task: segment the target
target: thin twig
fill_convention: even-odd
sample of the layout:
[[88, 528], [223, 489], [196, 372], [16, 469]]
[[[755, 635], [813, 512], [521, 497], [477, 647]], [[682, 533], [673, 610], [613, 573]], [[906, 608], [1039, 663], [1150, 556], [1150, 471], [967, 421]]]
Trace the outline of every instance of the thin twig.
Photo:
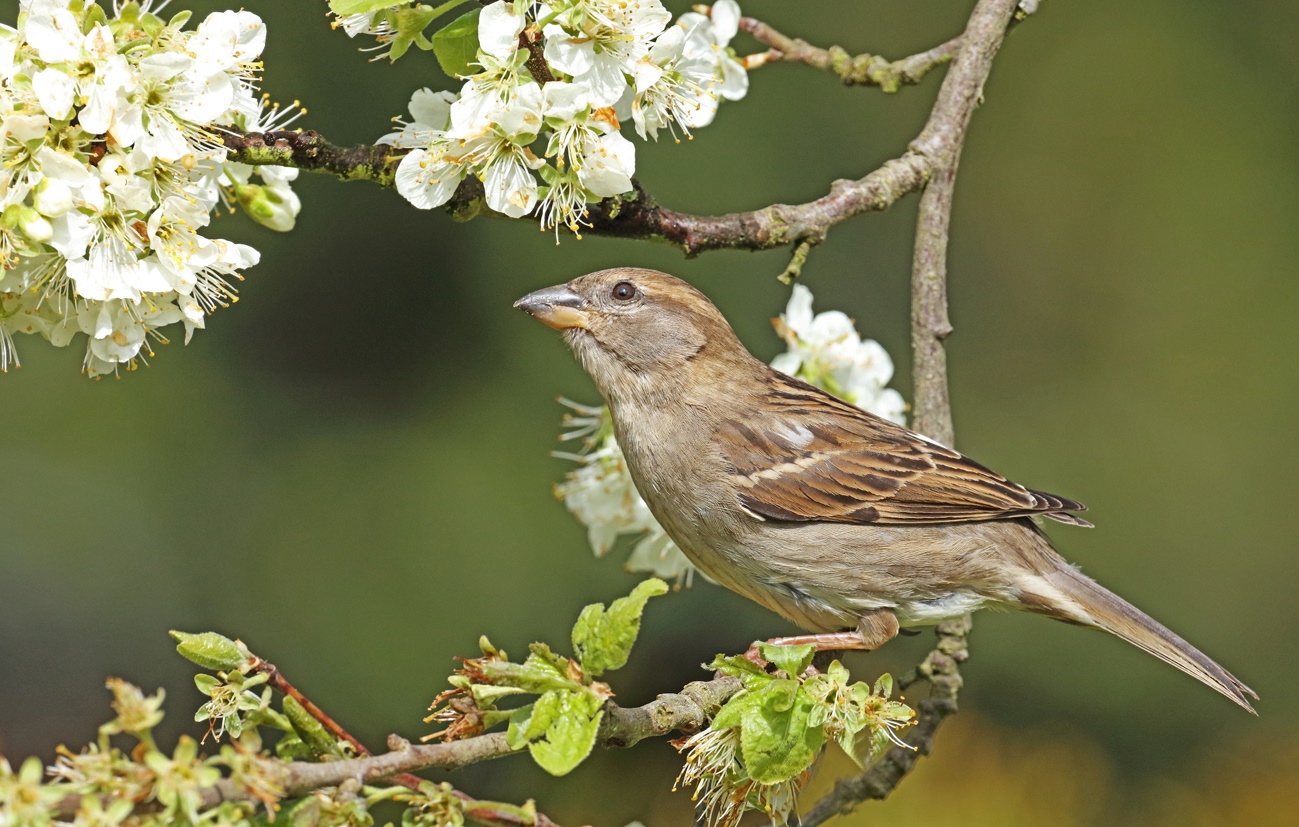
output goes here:
[[919, 83], [932, 69], [951, 61], [962, 39], [958, 36], [927, 51], [892, 61], [878, 55], [864, 54], [854, 56], [838, 45], [826, 49], [814, 46], [801, 39], [788, 37], [766, 23], [750, 17], [741, 17], [739, 26], [761, 44], [768, 46], [769, 50], [758, 64], [776, 61], [803, 64], [838, 76], [845, 85], [875, 85], [887, 93], [897, 92], [903, 85]]
[[[288, 681], [276, 666], [256, 655], [252, 655], [251, 667], [253, 671], [267, 676], [269, 686], [296, 701], [333, 736], [350, 744], [360, 757], [368, 757], [374, 755], [360, 740], [353, 736]], [[493, 827], [520, 827], [525, 824], [516, 814], [499, 810], [491, 806], [490, 802], [480, 802], [469, 794], [453, 789], [452, 793], [462, 802], [465, 815], [476, 822]], [[385, 779], [414, 791], [418, 791], [423, 779], [408, 772], [400, 772]], [[536, 827], [555, 827], [554, 822], [541, 813], [537, 813], [535, 823]]]
[[[292, 698], [333, 736], [349, 743], [358, 754], [368, 755], [372, 752], [361, 742], [345, 730], [287, 680], [276, 666], [256, 655], [252, 655], [250, 665], [253, 671], [267, 676], [269, 686], [284, 695]], [[410, 775], [411, 783], [404, 781], [399, 782], [413, 790], [418, 789], [419, 778]]]

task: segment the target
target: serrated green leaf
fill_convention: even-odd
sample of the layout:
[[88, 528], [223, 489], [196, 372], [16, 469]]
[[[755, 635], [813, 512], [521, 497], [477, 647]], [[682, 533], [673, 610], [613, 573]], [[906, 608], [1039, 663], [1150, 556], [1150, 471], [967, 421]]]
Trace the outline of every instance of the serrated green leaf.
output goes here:
[[546, 642], [535, 642], [529, 645], [530, 655], [525, 661], [525, 665], [552, 670], [555, 674], [566, 677], [569, 673], [570, 663], [569, 659], [552, 651]]
[[639, 584], [628, 596], [615, 600], [606, 611], [603, 604], [592, 604], [585, 607], [572, 631], [572, 643], [585, 672], [589, 677], [596, 677], [607, 671], [620, 668], [626, 664], [639, 633], [641, 618], [647, 601], [652, 597], [664, 594], [669, 590], [665, 582], [656, 578], [651, 578]]
[[776, 645], [765, 643], [759, 643], [759, 652], [764, 659], [773, 664], [783, 671], [791, 678], [795, 678], [802, 674], [810, 664], [816, 651], [815, 644], [787, 645]]
[[472, 63], [477, 60], [478, 42], [478, 21], [480, 9], [475, 8], [440, 29], [432, 35], [431, 40], [434, 53], [439, 65], [446, 74], [454, 78], [465, 76], [473, 73]]
[[774, 678], [762, 668], [743, 656], [726, 656], [718, 655], [712, 663], [708, 664], [703, 668], [741, 679], [746, 689], [759, 689]]
[[340, 16], [370, 12], [396, 5], [395, 0], [329, 0], [330, 11]]
[[801, 692], [795, 691], [792, 700], [787, 698], [786, 687], [773, 686], [770, 698], [765, 698], [763, 703], [747, 705], [741, 728], [741, 752], [746, 770], [753, 779], [762, 783], [773, 783], [793, 778], [811, 765], [825, 740], [824, 731], [819, 727], [808, 726], [808, 717], [814, 701]]
[[560, 776], [565, 775], [581, 763], [591, 753], [603, 714], [603, 701], [591, 691], [584, 688], [578, 691], [549, 693], [554, 695], [556, 705], [553, 718], [543, 737], [529, 744], [529, 750], [537, 764], [553, 775]]
[[558, 673], [548, 665], [535, 662], [530, 658], [528, 663], [518, 664], [507, 662], [491, 662], [483, 664], [482, 671], [493, 685], [515, 687], [523, 691], [540, 694], [553, 689], [575, 690], [583, 688], [581, 684]]
[[746, 717], [750, 712], [750, 708], [761, 705], [761, 693], [750, 691], [744, 691], [734, 696], [720, 709], [711, 722], [711, 727], [716, 730], [738, 727], [742, 727]]

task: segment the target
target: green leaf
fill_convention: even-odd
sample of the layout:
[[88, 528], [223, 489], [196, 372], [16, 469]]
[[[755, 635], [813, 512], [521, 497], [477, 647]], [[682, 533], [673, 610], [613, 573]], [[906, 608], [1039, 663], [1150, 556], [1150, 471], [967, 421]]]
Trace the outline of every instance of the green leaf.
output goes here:
[[278, 740], [275, 747], [276, 755], [280, 758], [286, 760], [310, 759], [316, 756], [313, 752], [296, 733], [285, 735]]
[[718, 655], [712, 663], [706, 665], [705, 669], [740, 678], [743, 682], [746, 689], [755, 689], [765, 685], [774, 678], [761, 667], [741, 655], [729, 656]]
[[581, 763], [591, 753], [603, 713], [603, 701], [592, 692], [584, 688], [580, 691], [547, 693], [556, 697], [551, 703], [555, 705], [553, 717], [541, 740], [536, 740], [529, 744], [529, 750], [537, 764], [553, 775], [560, 776], [565, 775]]
[[330, 11], [339, 16], [370, 12], [396, 5], [396, 0], [329, 0]]
[[711, 722], [711, 728], [718, 730], [736, 727], [742, 728], [746, 717], [750, 714], [752, 708], [761, 705], [761, 694], [750, 691], [743, 691], [733, 697], [720, 709]]
[[552, 690], [539, 697], [537, 701], [519, 708], [511, 715], [507, 729], [507, 743], [514, 749], [520, 749], [541, 737], [550, 726], [560, 709], [560, 691]]
[[490, 662], [482, 665], [482, 672], [493, 685], [515, 687], [527, 692], [542, 693], [554, 689], [573, 690], [583, 688], [581, 684], [566, 677], [545, 664], [534, 663], [531, 657], [526, 664], [518, 664], [507, 662]]
[[815, 644], [789, 645], [774, 645], [766, 643], [759, 643], [759, 651], [762, 658], [775, 665], [791, 678], [795, 678], [802, 674], [810, 664], [816, 651]]
[[474, 73], [470, 64], [476, 61], [478, 48], [478, 20], [480, 9], [476, 8], [459, 17], [433, 34], [431, 40], [435, 56], [443, 71], [454, 79]]
[[565, 677], [569, 676], [570, 663], [569, 659], [552, 651], [546, 642], [535, 642], [529, 645], [530, 655], [525, 661], [525, 665], [552, 670], [555, 674]]
[[791, 695], [787, 682], [777, 681], [772, 684], [769, 690], [754, 694], [761, 702], [745, 704], [741, 729], [741, 751], [746, 770], [753, 779], [762, 783], [772, 783], [793, 778], [811, 765], [825, 740], [823, 729], [809, 725], [808, 716], [815, 702], [795, 687]]
[[310, 715], [300, 703], [290, 696], [286, 696], [283, 701], [283, 711], [304, 744], [314, 755], [324, 755], [336, 752], [336, 741], [320, 722]]
[[640, 583], [628, 596], [614, 600], [607, 611], [602, 603], [592, 604], [584, 608], [572, 631], [572, 643], [585, 672], [590, 677], [597, 677], [606, 671], [620, 668], [625, 665], [639, 633], [641, 618], [646, 603], [651, 597], [665, 594], [669, 589], [661, 579], [651, 578]]
[[169, 633], [178, 643], [177, 652], [198, 666], [215, 671], [230, 671], [240, 668], [247, 660], [247, 652], [234, 641], [216, 633], [189, 634], [173, 630]]
[[83, 34], [88, 34], [94, 29], [97, 24], [102, 24], [107, 25], [108, 21], [107, 16], [103, 9], [96, 4], [88, 9], [83, 22]]
[[494, 709], [497, 701], [506, 696], [520, 693], [525, 691], [519, 688], [510, 686], [501, 686], [482, 684], [472, 684], [469, 689], [475, 704], [481, 712]]

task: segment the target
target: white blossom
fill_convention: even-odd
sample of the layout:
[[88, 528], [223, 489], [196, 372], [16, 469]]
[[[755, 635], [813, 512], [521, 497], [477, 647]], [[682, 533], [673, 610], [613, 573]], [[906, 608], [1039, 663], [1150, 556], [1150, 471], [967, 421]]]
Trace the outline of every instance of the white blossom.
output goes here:
[[[747, 75], [727, 45], [738, 29], [739, 6], [732, 0], [715, 5], [710, 16], [692, 12], [670, 27], [671, 15], [658, 0], [556, 0], [532, 4], [496, 0], [479, 11], [476, 60], [458, 92], [416, 91], [410, 105], [412, 119], [380, 141], [408, 150], [396, 173], [396, 189], [415, 206], [427, 209], [447, 203], [468, 174], [482, 181], [488, 207], [511, 217], [535, 214], [545, 230], [564, 226], [577, 235], [588, 224], [588, 204], [632, 191], [636, 160], [634, 146], [622, 133], [622, 121], [631, 121], [642, 138], [655, 137], [663, 127], [685, 134], [714, 120], [719, 98], [740, 99], [747, 90]], [[527, 42], [535, 42], [539, 29], [544, 38], [541, 54], [553, 79], [534, 77]], [[338, 21], [351, 35], [384, 19], [393, 6], [365, 20], [342, 18]], [[540, 137], [545, 151], [532, 145]]]
[[165, 2], [114, 3], [111, 9], [63, 0], [23, 0], [18, 27], [0, 32], [0, 251], [0, 371], [18, 363], [13, 334], [39, 335], [60, 348], [86, 336], [83, 370], [91, 377], [131, 368], [153, 354], [152, 344], [167, 341], [160, 329], [182, 323], [188, 338], [214, 309], [234, 302], [240, 270], [258, 263], [257, 250], [205, 235], [213, 209], [238, 202], [260, 221], [278, 229], [290, 228], [301, 206], [290, 185], [298, 171], [259, 169], [228, 163], [218, 131], [227, 125], [264, 131], [282, 127], [297, 114], [270, 106], [254, 92], [267, 33], [260, 17], [245, 11], [216, 12], [186, 32], [183, 15], [170, 24], [155, 14]]
[[[635, 487], [615, 437], [608, 409], [584, 406], [561, 399], [575, 414], [565, 414], [565, 441], [582, 440], [584, 450], [574, 453], [556, 452], [556, 456], [579, 463], [555, 488], [555, 494], [588, 530], [588, 540], [596, 557], [606, 554], [621, 535], [638, 537], [624, 566], [630, 571], [643, 572], [689, 585], [696, 570], [655, 519]], [[838, 310], [812, 315], [812, 293], [803, 285], [795, 285], [785, 312], [773, 322], [790, 349], [772, 361], [772, 367], [825, 389], [880, 417], [905, 425], [905, 402], [896, 390], [885, 387], [892, 375], [892, 363], [886, 351], [874, 340], [862, 340], [849, 318]]]
[[773, 368], [819, 386], [862, 408], [899, 424], [905, 424], [905, 404], [898, 391], [885, 387], [892, 377], [894, 368], [888, 353], [878, 342], [860, 337], [851, 318], [839, 311], [828, 311], [813, 315], [811, 290], [800, 284], [795, 285], [786, 311], [775, 323], [778, 332], [789, 346], [789, 350], [772, 361]]

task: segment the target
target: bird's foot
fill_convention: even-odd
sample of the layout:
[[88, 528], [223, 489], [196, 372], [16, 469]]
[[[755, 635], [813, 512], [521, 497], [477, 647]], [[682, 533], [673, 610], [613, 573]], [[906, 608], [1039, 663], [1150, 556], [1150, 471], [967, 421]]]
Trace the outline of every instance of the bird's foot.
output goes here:
[[[745, 659], [764, 669], [770, 664], [761, 656], [760, 645], [791, 646], [813, 644], [817, 652], [849, 650], [859, 650], [871, 648], [857, 630], [843, 632], [835, 633], [772, 638], [764, 642], [756, 640], [743, 655]], [[809, 666], [806, 674], [811, 675], [818, 674], [818, 670], [813, 666]]]

